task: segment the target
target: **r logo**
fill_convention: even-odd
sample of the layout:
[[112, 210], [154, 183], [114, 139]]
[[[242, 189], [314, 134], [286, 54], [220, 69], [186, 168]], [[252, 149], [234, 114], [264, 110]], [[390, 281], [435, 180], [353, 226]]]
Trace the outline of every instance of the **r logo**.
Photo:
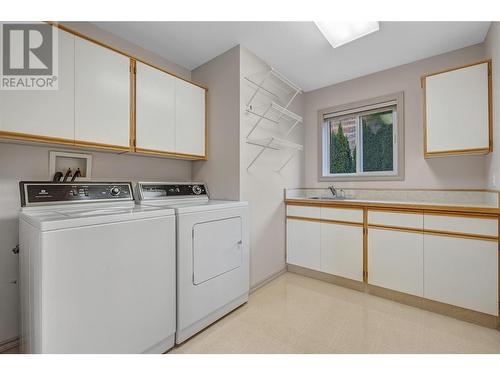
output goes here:
[[3, 49], [2, 74], [5, 76], [41, 76], [53, 74], [53, 37], [52, 26], [45, 24], [32, 24], [22, 23], [16, 24], [6, 23], [2, 25], [2, 43]]

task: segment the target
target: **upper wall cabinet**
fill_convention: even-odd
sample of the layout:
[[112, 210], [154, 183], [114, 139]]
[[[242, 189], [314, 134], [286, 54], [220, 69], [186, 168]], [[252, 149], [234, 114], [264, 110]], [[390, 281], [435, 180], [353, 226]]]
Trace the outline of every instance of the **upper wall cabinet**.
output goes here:
[[467, 154], [486, 154], [492, 150], [492, 136], [491, 132], [492, 120], [491, 85], [491, 60], [489, 60], [429, 75], [422, 77], [422, 84], [424, 95], [424, 151], [425, 157]]
[[182, 80], [176, 78], [175, 89], [175, 113], [176, 129], [175, 133], [176, 153], [183, 154], [205, 156], [206, 119], [205, 106], [205, 98], [206, 90]]
[[137, 62], [136, 69], [136, 147], [138, 151], [144, 150], [164, 152], [175, 152], [175, 77], [142, 63]]
[[161, 70], [137, 61], [136, 66], [135, 96], [136, 110], [135, 135], [135, 148], [137, 152], [162, 155], [169, 155], [199, 159], [205, 158], [206, 117], [205, 112], [205, 89], [171, 75]]
[[81, 36], [62, 26], [46, 26], [58, 31], [58, 90], [0, 90], [0, 139], [51, 143], [122, 152], [138, 153], [195, 160], [206, 160], [206, 89], [177, 77], [151, 65], [96, 41]]
[[41, 91], [35, 90], [0, 90], [0, 137], [73, 144], [74, 138], [74, 46], [75, 36], [60, 30], [58, 36], [58, 89]]
[[76, 38], [75, 43], [75, 143], [88, 143], [92, 145], [100, 145], [128, 149], [130, 145], [130, 62], [129, 58], [112, 50], [80, 38]]

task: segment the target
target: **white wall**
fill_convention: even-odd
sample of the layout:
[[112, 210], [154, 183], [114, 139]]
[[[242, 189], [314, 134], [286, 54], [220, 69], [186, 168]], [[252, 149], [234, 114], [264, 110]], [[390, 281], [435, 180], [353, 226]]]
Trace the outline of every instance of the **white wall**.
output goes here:
[[[11, 250], [18, 242], [18, 224], [17, 217], [20, 206], [18, 184], [20, 180], [49, 180], [49, 151], [58, 147], [33, 146], [29, 145], [0, 143], [0, 302], [0, 343], [18, 335], [18, 290], [17, 285], [9, 283], [17, 279], [18, 265], [18, 257], [12, 254]], [[91, 152], [93, 156], [93, 169], [92, 178], [96, 180], [163, 180], [186, 181], [191, 180], [192, 168], [192, 162], [159, 158], [96, 152]], [[188, 80], [191, 76], [190, 71], [126, 41], [84, 22], [79, 22], [68, 25], [73, 29], [128, 52], [138, 57], [156, 64]]]
[[[283, 270], [285, 266], [285, 226], [284, 188], [300, 187], [303, 183], [303, 155], [299, 152], [293, 160], [279, 173], [274, 172], [287, 157], [289, 151], [279, 151], [267, 150], [262, 155], [248, 171], [247, 166], [261, 148], [246, 143], [246, 136], [257, 118], [246, 115], [246, 104], [254, 88], [243, 77], [267, 70], [269, 66], [250, 51], [242, 47], [240, 58], [241, 80], [241, 96], [240, 100], [241, 116], [241, 128], [240, 183], [241, 199], [250, 202], [251, 223], [250, 280], [251, 286], [255, 286]], [[251, 134], [252, 138], [263, 138], [274, 134], [279, 137], [283, 137], [283, 129], [279, 129], [272, 125], [259, 127]], [[297, 143], [303, 144], [303, 126], [297, 126], [288, 139]], [[303, 116], [303, 95], [299, 95], [289, 109]]]
[[197, 161], [193, 163], [193, 180], [207, 182], [212, 199], [227, 199], [240, 200], [239, 159], [240, 148], [239, 141], [240, 134], [239, 115], [240, 69], [240, 50], [238, 46], [220, 55], [192, 71], [193, 79], [209, 88], [207, 97], [208, 109], [208, 136], [207, 161]]
[[488, 33], [485, 42], [486, 57], [491, 58], [492, 60], [492, 83], [493, 105], [493, 152], [489, 155], [487, 167], [488, 181], [488, 187], [496, 189], [500, 189], [500, 100], [500, 22], [492, 22]]
[[422, 94], [420, 84], [421, 75], [485, 59], [484, 45], [480, 44], [373, 74], [305, 93], [305, 187], [324, 187], [333, 183], [318, 182], [318, 110], [333, 106], [371, 98], [404, 90], [405, 130], [405, 181], [334, 182], [337, 186], [346, 187], [437, 188], [485, 188], [487, 179], [486, 156], [467, 156], [424, 159], [423, 148]]

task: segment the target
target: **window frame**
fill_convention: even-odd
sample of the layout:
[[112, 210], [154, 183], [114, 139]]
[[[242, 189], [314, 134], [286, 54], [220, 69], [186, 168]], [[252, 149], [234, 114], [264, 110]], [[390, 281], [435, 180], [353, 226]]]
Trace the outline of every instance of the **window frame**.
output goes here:
[[[322, 109], [318, 111], [318, 181], [391, 181], [404, 180], [405, 153], [404, 142], [404, 92], [399, 92], [374, 98], [345, 104]], [[329, 145], [330, 141], [329, 127], [325, 125], [325, 116], [334, 117], [347, 117], [355, 114], [364, 115], [378, 111], [391, 106], [396, 106], [396, 115], [393, 124], [393, 147], [393, 155], [394, 171], [383, 171], [359, 172], [354, 173], [332, 174], [329, 171], [330, 149]], [[363, 152], [362, 147], [357, 147], [356, 170], [361, 170]], [[357, 146], [362, 146], [362, 127], [358, 120], [357, 129]]]

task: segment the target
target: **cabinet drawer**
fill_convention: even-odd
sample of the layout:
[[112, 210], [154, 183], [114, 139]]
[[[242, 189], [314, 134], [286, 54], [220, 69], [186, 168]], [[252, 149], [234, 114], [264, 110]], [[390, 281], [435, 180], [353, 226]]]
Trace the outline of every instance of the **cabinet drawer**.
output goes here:
[[368, 224], [382, 225], [402, 227], [418, 229], [423, 229], [423, 213], [406, 213], [386, 211], [368, 211]]
[[330, 220], [344, 221], [353, 222], [363, 223], [363, 209], [349, 209], [333, 208], [321, 207], [321, 219]]
[[300, 217], [315, 218], [319, 219], [320, 217], [320, 207], [304, 206], [291, 205], [287, 205], [287, 216], [295, 216]]
[[478, 235], [493, 236], [498, 236], [498, 219], [489, 217], [483, 217], [449, 216], [434, 215], [430, 214], [424, 214], [424, 229], [429, 230]]

